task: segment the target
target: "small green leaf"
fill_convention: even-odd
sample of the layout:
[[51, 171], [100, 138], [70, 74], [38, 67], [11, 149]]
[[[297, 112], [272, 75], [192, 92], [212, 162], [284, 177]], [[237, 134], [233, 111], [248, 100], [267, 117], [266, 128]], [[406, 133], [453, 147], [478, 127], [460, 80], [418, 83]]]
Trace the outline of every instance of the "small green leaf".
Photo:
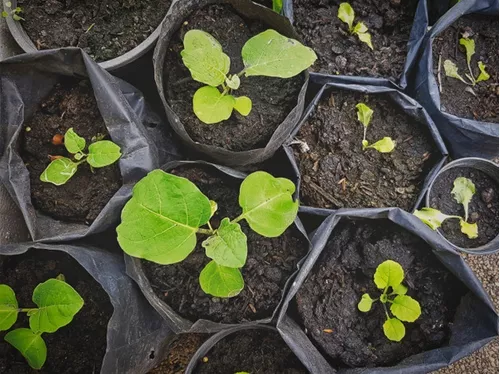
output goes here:
[[361, 299], [358, 304], [358, 309], [362, 312], [367, 312], [371, 310], [372, 305], [375, 300], [371, 299], [370, 295], [366, 293], [364, 294], [363, 294]]
[[479, 82], [488, 80], [490, 77], [490, 75], [486, 72], [485, 68], [486, 68], [485, 64], [481, 61], [478, 62], [478, 67], [480, 71], [480, 74], [476, 80], [476, 83], [480, 83]]
[[240, 268], [244, 266], [247, 256], [247, 238], [241, 229], [240, 224], [230, 222], [229, 218], [224, 218], [221, 223], [215, 234], [206, 239], [201, 245], [206, 249], [206, 255], [220, 265], [232, 268]]
[[251, 112], [252, 107], [252, 103], [251, 99], [245, 96], [239, 96], [241, 97], [237, 97], [234, 105], [234, 109], [240, 113], [241, 115], [246, 116]]
[[356, 106], [357, 110], [357, 114], [358, 120], [359, 121], [366, 127], [370, 124], [373, 114], [374, 113], [372, 109], [365, 104], [363, 103], [358, 103]]
[[244, 287], [244, 281], [240, 271], [235, 268], [231, 268], [219, 265], [214, 261], [210, 261], [200, 273], [199, 281], [202, 289], [205, 293], [218, 297], [228, 298], [233, 297], [238, 295]]
[[388, 287], [395, 287], [399, 285], [403, 281], [404, 277], [404, 271], [400, 264], [394, 261], [390, 260], [386, 260], [378, 266], [374, 275], [374, 281], [376, 285], [379, 289], [384, 289]]
[[46, 360], [47, 354], [47, 348], [45, 343], [40, 334], [35, 333], [29, 329], [25, 328], [20, 328], [11, 331], [5, 335], [4, 340], [16, 348], [25, 358], [30, 366], [34, 369], [41, 369]]
[[354, 28], [353, 31], [353, 33], [359, 34], [357, 33], [366, 33], [368, 30], [367, 26], [362, 22], [358, 22]]
[[394, 298], [391, 307], [391, 311], [399, 320], [409, 322], [414, 322], [421, 314], [421, 308], [419, 302], [409, 296], [405, 295], [399, 295]]
[[417, 217], [432, 229], [437, 230], [442, 224], [446, 219], [455, 218], [460, 219], [462, 217], [443, 214], [443, 213], [436, 209], [425, 207], [420, 210], [416, 210], [413, 214]]
[[369, 142], [366, 140], [362, 140], [362, 149], [364, 150], [369, 146]]
[[372, 148], [376, 150], [381, 153], [389, 153], [393, 151], [395, 147], [395, 144], [391, 137], [385, 137], [380, 140], [370, 145], [366, 146], [366, 148]]
[[17, 319], [18, 315], [18, 305], [16, 297], [14, 292], [10, 286], [4, 284], [0, 284], [0, 331], [5, 331], [9, 329], [13, 326]]
[[338, 11], [338, 18], [349, 26], [349, 31], [352, 31], [354, 18], [355, 18], [355, 13], [353, 9], [349, 3], [345, 2], [340, 4]]
[[464, 46], [466, 51], [466, 55], [467, 63], [469, 70], [472, 76], [471, 63], [471, 59], [472, 57], [475, 53], [475, 43], [473, 39], [463, 38], [462, 37], [459, 41], [460, 45]]
[[283, 0], [273, 0], [273, 10], [278, 14], [282, 12], [283, 6]]
[[12, 6], [12, 2], [10, 1], [8, 1], [5, 3], [6, 7], [11, 8]]
[[63, 185], [76, 173], [78, 165], [68, 158], [63, 157], [55, 160], [51, 162], [43, 172], [40, 177], [40, 181], [51, 183], [57, 186]]
[[214, 214], [215, 214], [218, 209], [218, 205], [215, 201], [211, 200], [209, 201], [211, 210], [210, 218], [212, 218]]
[[7, 18], [9, 15], [6, 11], [2, 11], [2, 17]]
[[99, 168], [107, 166], [112, 164], [118, 160], [121, 156], [121, 151], [119, 146], [111, 141], [107, 140], [102, 140], [94, 143], [90, 144], [88, 151], [87, 161], [91, 166], [95, 168]]
[[459, 75], [457, 66], [450, 60], [445, 60], [443, 64], [446, 76], [457, 79], [461, 81], [466, 84], [469, 84]]
[[467, 235], [469, 239], [474, 239], [478, 237], [478, 228], [477, 223], [469, 223], [463, 220], [460, 220], [460, 222], [461, 232]]
[[198, 89], [193, 96], [193, 109], [196, 116], [203, 122], [207, 124], [214, 124], [226, 120], [231, 116], [236, 100], [232, 95], [223, 95], [216, 87], [205, 86]]
[[83, 153], [76, 153], [74, 156], [75, 160], [79, 161], [80, 160], [85, 156]]
[[240, 87], [240, 82], [241, 84], [240, 77], [239, 79], [238, 75], [233, 75], [229, 78], [226, 78], [225, 82], [229, 88], [236, 90]]
[[398, 342], [402, 340], [406, 333], [404, 324], [399, 320], [396, 318], [389, 318], [391, 319], [387, 319], [383, 325], [383, 330], [385, 335], [389, 340]]
[[65, 133], [64, 138], [64, 144], [68, 152], [72, 154], [76, 154], [84, 150], [85, 146], [86, 146], [86, 142], [84, 138], [77, 135], [73, 128], [71, 128]]
[[372, 50], [374, 49], [372, 43], [371, 38], [371, 34], [367, 32], [363, 32], [365, 33], [357, 33], [357, 35], [360, 41], [368, 45], [368, 47]]
[[468, 206], [472, 198], [476, 191], [474, 183], [470, 179], [463, 177], [459, 177], [454, 180], [454, 186], [452, 192], [451, 192], [455, 199], [457, 203], [462, 204], [465, 212], [465, 221], [469, 220], [468, 219]]
[[407, 293], [408, 289], [407, 287], [402, 284], [397, 285], [399, 286], [392, 287], [393, 289], [393, 293], [397, 294], [398, 295], [405, 295]]

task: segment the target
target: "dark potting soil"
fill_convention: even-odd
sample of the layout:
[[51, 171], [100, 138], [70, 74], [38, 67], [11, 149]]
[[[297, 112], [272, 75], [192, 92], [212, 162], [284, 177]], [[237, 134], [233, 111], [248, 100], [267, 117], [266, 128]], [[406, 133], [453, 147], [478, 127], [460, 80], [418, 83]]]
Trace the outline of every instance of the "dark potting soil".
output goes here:
[[439, 230], [449, 241], [458, 246], [464, 248], [475, 248], [486, 244], [496, 237], [499, 231], [499, 224], [498, 220], [499, 212], [499, 195], [498, 184], [486, 174], [476, 169], [465, 167], [456, 167], [443, 172], [434, 183], [430, 196], [430, 206], [437, 209], [446, 214], [465, 217], [464, 209], [462, 205], [458, 204], [451, 193], [453, 186], [454, 180], [459, 177], [465, 177], [471, 179], [477, 189], [469, 205], [469, 223], [477, 223], [478, 227], [478, 238], [474, 239], [470, 239], [460, 231], [460, 224], [458, 219], [450, 219], [445, 221]]
[[[459, 41], [466, 32], [475, 43], [475, 54], [472, 58], [471, 67], [475, 77], [479, 77], [478, 61], [482, 61], [486, 66], [486, 70], [490, 75], [490, 79], [480, 82], [473, 87], [468, 86], [457, 79], [445, 76], [444, 67], [441, 67], [442, 92], [440, 94], [441, 110], [453, 115], [482, 121], [499, 123], [499, 111], [499, 76], [498, 72], [499, 58], [498, 54], [499, 48], [499, 41], [498, 34], [499, 22], [497, 16], [468, 15], [461, 18], [436, 37], [433, 44], [434, 72], [438, 80], [439, 55], [443, 63], [447, 58], [457, 65], [459, 74], [468, 82], [466, 75], [469, 73], [464, 46], [459, 45]], [[472, 89], [475, 95], [465, 89]]]
[[91, 171], [90, 166], [86, 163], [81, 164], [75, 174], [66, 184], [59, 186], [40, 181], [40, 175], [50, 163], [49, 155], [59, 155], [70, 157], [63, 144], [59, 145], [52, 145], [52, 137], [57, 134], [64, 135], [69, 128], [73, 128], [76, 133], [85, 138], [88, 146], [91, 142], [91, 138], [99, 134], [109, 137], [106, 127], [97, 106], [92, 89], [86, 81], [78, 83], [70, 83], [58, 84], [42, 103], [32, 117], [25, 122], [21, 145], [21, 155], [30, 175], [32, 201], [36, 209], [59, 220], [90, 224], [95, 219], [122, 184], [122, 180], [118, 163]]
[[206, 362], [201, 361], [194, 372], [198, 374], [233, 374], [239, 372], [246, 372], [254, 374], [304, 374], [308, 372], [291, 350], [282, 339], [277, 332], [261, 330], [246, 330], [238, 332], [232, 334], [218, 342], [205, 356], [209, 360]]
[[[70, 256], [61, 252], [38, 250], [30, 250], [26, 254], [15, 256], [0, 256], [0, 284], [6, 284], [13, 288], [20, 307], [34, 307], [32, 296], [33, 291], [37, 285], [61, 274], [65, 275], [66, 280], [81, 296], [84, 300], [84, 305], [70, 324], [61, 328], [54, 333], [46, 333], [42, 336], [47, 346], [47, 358], [46, 362], [41, 370], [32, 370], [19, 352], [9, 344], [4, 341], [4, 337], [7, 332], [0, 332], [0, 372], [4, 374], [30, 374], [34, 373], [47, 374], [86, 374], [99, 372], [106, 350], [107, 343], [106, 339], [108, 322], [113, 312], [113, 308], [107, 294], [95, 280]], [[25, 313], [20, 313], [18, 320], [12, 329], [29, 327], [29, 320]]]
[[[439, 347], [449, 339], [451, 326], [455, 312], [466, 289], [433, 255], [429, 246], [422, 240], [387, 220], [371, 222], [366, 221], [342, 221], [333, 234], [312, 270], [296, 296], [297, 309], [308, 334], [318, 347], [327, 355], [336, 366], [366, 367], [391, 365], [417, 353]], [[364, 314], [358, 310], [357, 305], [363, 293], [368, 292], [374, 299], [381, 294], [373, 282], [373, 276], [378, 265], [390, 259], [400, 263], [405, 272], [404, 284], [408, 286], [408, 294], [420, 303], [423, 314], [413, 323], [404, 323], [407, 332], [401, 342], [391, 342], [384, 335], [382, 326], [386, 319], [383, 307], [380, 302], [374, 303], [370, 312]]]
[[348, 30], [348, 25], [340, 20], [337, 15], [339, 6], [345, 0], [293, 0], [294, 18], [294, 25], [298, 33], [307, 46], [311, 47], [318, 54], [318, 61], [313, 65], [312, 70], [319, 73], [384, 77], [396, 79], [403, 71], [407, 50], [407, 45], [413, 21], [416, 5], [416, 0], [353, 0], [349, 2], [355, 13], [354, 24], [361, 21], [367, 26], [372, 37], [373, 51], [355, 35], [351, 35]]
[[[394, 207], [410, 210], [416, 202], [425, 177], [440, 156], [432, 138], [425, 126], [408, 116], [385, 95], [368, 95], [340, 90], [333, 90], [330, 96], [326, 93], [295, 138], [307, 143], [310, 150], [306, 152], [299, 146], [294, 146], [294, 152], [302, 174], [301, 199], [303, 205], [325, 208]], [[394, 151], [390, 153], [380, 153], [373, 149], [362, 150], [363, 131], [364, 127], [357, 119], [356, 103], [366, 103], [375, 112], [367, 130], [367, 140], [371, 144], [387, 136], [391, 137], [396, 143]]]
[[[195, 250], [182, 262], [166, 266], [147, 261], [141, 261], [145, 273], [156, 295], [182, 316], [194, 322], [200, 319], [207, 319], [215, 322], [230, 323], [239, 323], [245, 321], [253, 321], [270, 317], [280, 301], [285, 283], [296, 269], [297, 263], [308, 252], [308, 244], [295, 226], [289, 227], [282, 236], [275, 238], [265, 238], [252, 231], [245, 221], [240, 221], [242, 229], [247, 236], [248, 250], [247, 262], [241, 270], [245, 283], [245, 287], [238, 296], [230, 298], [215, 298], [204, 293], [199, 284], [199, 275], [201, 271], [210, 260], [201, 245], [206, 236], [199, 236]], [[171, 172], [190, 180], [210, 199], [218, 202], [218, 209], [211, 221], [213, 228], [218, 227], [223, 217], [236, 217], [242, 213], [238, 201], [240, 181], [225, 176], [219, 172], [206, 168], [184, 166]]]
[[22, 17], [26, 20], [21, 22], [28, 35], [39, 50], [73, 46], [82, 48], [98, 62], [109, 60], [120, 56], [134, 48], [152, 34], [165, 16], [171, 4], [172, 0], [90, 0], [82, 1], [60, 0], [18, 0], [18, 4], [23, 10]]
[[180, 53], [183, 49], [183, 39], [186, 32], [192, 29], [198, 29], [208, 32], [218, 40], [231, 60], [230, 74], [239, 73], [243, 68], [241, 51], [244, 44], [252, 37], [270, 28], [259, 21], [245, 19], [238, 15], [230, 5], [210, 5], [192, 13], [183, 25], [173, 36], [170, 42], [164, 66], [165, 89], [167, 100], [180, 119], [189, 135], [194, 141], [235, 151], [242, 151], [265, 146], [276, 129], [297, 104], [298, 95], [304, 82], [304, 74], [288, 79], [265, 77], [241, 77], [241, 87], [237, 91], [236, 96], [247, 96], [253, 101], [253, 107], [251, 112], [246, 118], [235, 111], [229, 119], [220, 123], [208, 125], [200, 121], [193, 112], [192, 101], [194, 93], [204, 85], [193, 80], [189, 71], [183, 64]]

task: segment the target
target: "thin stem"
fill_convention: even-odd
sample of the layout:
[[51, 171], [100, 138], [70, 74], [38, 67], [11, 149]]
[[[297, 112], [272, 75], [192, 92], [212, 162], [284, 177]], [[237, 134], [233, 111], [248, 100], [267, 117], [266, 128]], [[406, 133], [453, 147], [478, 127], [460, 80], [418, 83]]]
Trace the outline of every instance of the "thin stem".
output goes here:
[[197, 232], [202, 234], [209, 235], [213, 235], [215, 232], [215, 230], [209, 229], [198, 228]]
[[211, 225], [210, 221], [208, 221], [207, 224], [210, 230], [214, 231]]
[[367, 126], [364, 126], [364, 132], [363, 141], [366, 140], [367, 128]]
[[384, 309], [387, 319], [390, 319], [390, 317], [387, 310], [385, 303], [382, 303], [382, 304], [384, 308]]
[[245, 67], [242, 71], [237, 74], [237, 75], [239, 78], [246, 72], [246, 68]]
[[27, 313], [31, 311], [35, 311], [39, 309], [37, 308], [19, 308], [18, 311], [20, 312]]
[[242, 213], [242, 214], [230, 222], [232, 223], [236, 223], [240, 221], [245, 218], [245, 214]]

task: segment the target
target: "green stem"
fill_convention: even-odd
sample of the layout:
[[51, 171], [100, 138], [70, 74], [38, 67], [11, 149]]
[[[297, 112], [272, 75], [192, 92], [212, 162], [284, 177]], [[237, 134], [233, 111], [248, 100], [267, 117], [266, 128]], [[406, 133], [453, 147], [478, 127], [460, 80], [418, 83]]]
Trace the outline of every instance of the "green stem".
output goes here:
[[197, 232], [203, 234], [211, 236], [212, 235], [215, 233], [215, 230], [209, 229], [198, 228]]
[[245, 214], [242, 213], [242, 214], [230, 222], [233, 223], [237, 223], [243, 219], [245, 218]]
[[246, 72], [246, 68], [244, 68], [244, 69], [236, 75], [240, 78], [241, 78], [242, 75]]
[[37, 308], [19, 308], [18, 311], [20, 312], [27, 313], [31, 311], [35, 311], [39, 309]]
[[385, 303], [382, 303], [382, 304], [384, 308], [384, 309], [387, 319], [390, 319], [390, 317], [387, 310]]

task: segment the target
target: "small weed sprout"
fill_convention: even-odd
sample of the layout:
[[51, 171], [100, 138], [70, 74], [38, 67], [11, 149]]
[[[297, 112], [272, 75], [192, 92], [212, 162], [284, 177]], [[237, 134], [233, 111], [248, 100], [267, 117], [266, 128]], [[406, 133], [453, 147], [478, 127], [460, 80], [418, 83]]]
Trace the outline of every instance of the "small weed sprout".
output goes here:
[[[378, 266], [374, 275], [374, 282], [378, 289], [384, 290], [378, 299], [372, 299], [368, 293], [363, 294], [358, 304], [358, 309], [365, 313], [370, 311], [374, 302], [379, 300], [382, 304], [386, 315], [386, 320], [383, 325], [383, 330], [385, 335], [389, 340], [398, 342], [402, 340], [406, 332], [403, 322], [414, 322], [421, 314], [421, 308], [419, 302], [411, 297], [406, 295], [408, 288], [402, 284], [404, 277], [404, 271], [400, 264], [391, 260], [387, 260]], [[390, 311], [394, 317], [390, 316], [387, 306], [388, 303], [390, 306]]]
[[363, 22], [359, 22], [354, 26], [355, 13], [353, 9], [349, 3], [345, 2], [340, 4], [338, 11], [338, 18], [349, 26], [349, 33], [357, 35], [360, 41], [368, 45], [369, 48], [373, 50], [373, 46], [371, 40], [371, 35], [368, 31], [367, 26]]
[[364, 103], [360, 103], [356, 104], [358, 120], [364, 125], [364, 133], [362, 142], [362, 146], [363, 150], [370, 148], [374, 149], [381, 153], [389, 153], [393, 151], [395, 147], [395, 142], [389, 137], [385, 137], [378, 141], [370, 145], [366, 139], [367, 129], [371, 121], [373, 114], [373, 110]]
[[6, 18], [10, 16], [16, 21], [25, 20], [24, 18], [19, 15], [23, 13], [23, 9], [21, 7], [17, 7], [13, 9], [12, 8], [12, 3], [11, 1], [7, 1], [4, 6], [8, 9], [2, 11], [2, 18]]

